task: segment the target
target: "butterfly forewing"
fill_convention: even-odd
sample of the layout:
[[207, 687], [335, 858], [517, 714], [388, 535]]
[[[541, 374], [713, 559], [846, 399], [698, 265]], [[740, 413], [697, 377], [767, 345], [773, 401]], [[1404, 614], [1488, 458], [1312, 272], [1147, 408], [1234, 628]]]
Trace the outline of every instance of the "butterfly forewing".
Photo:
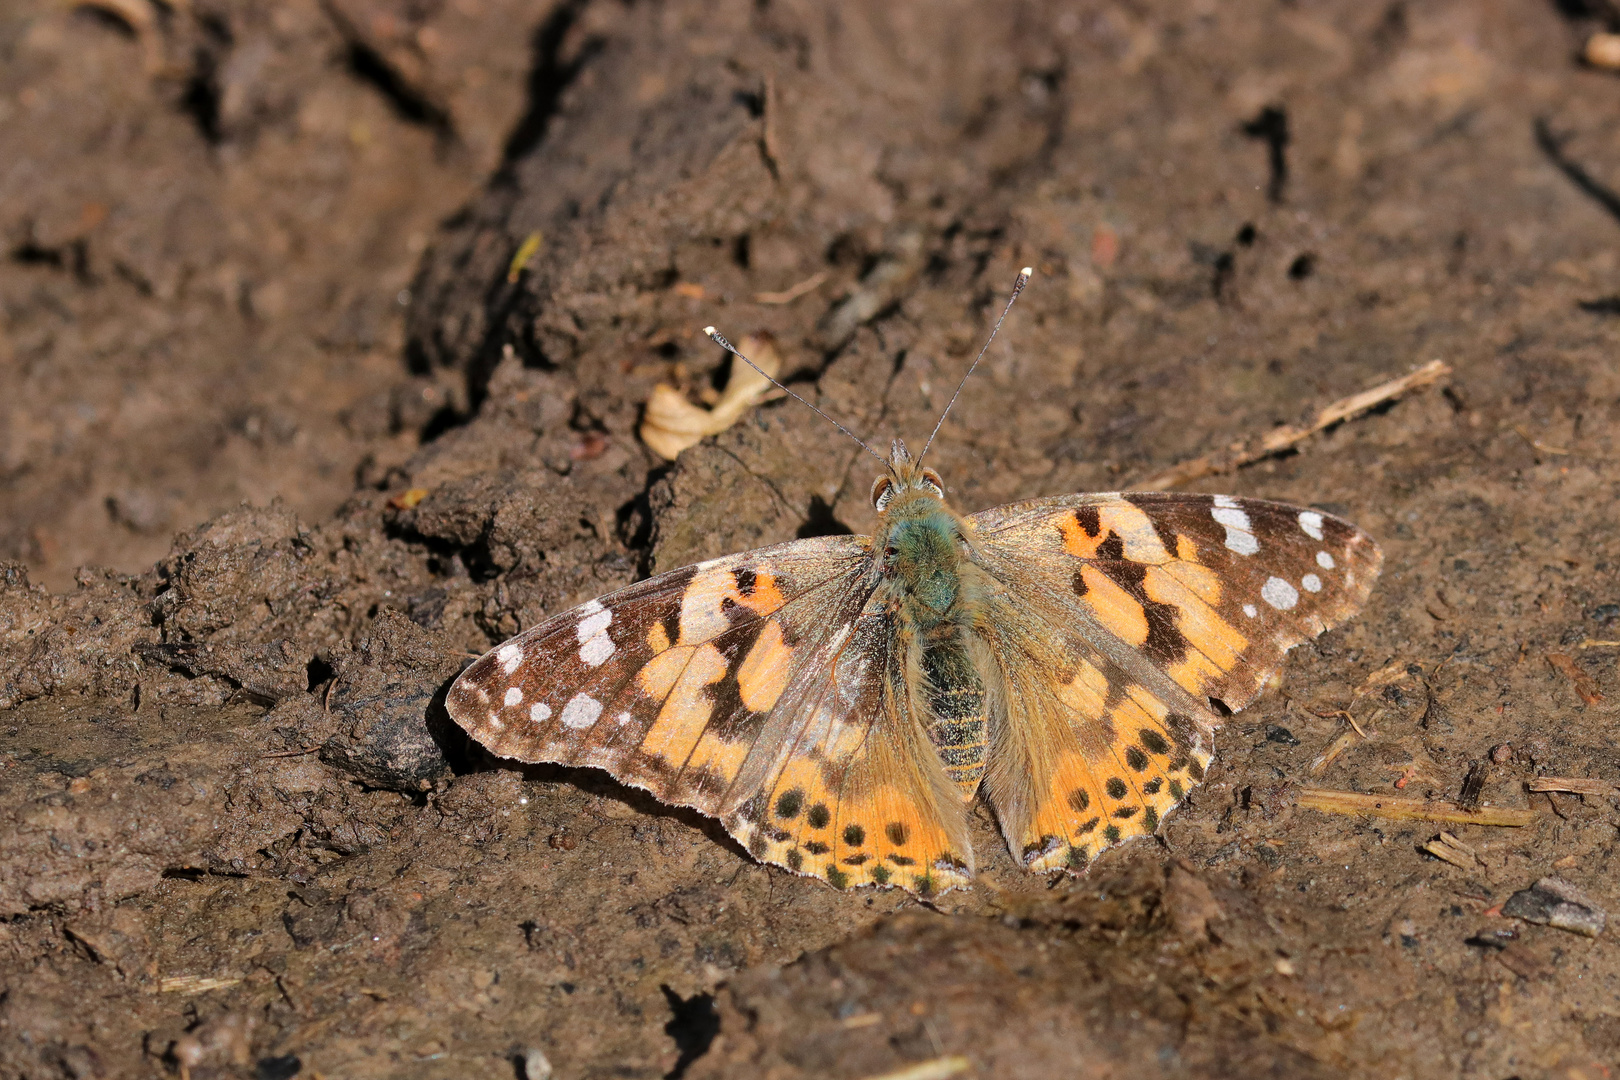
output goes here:
[[987, 613], [986, 632], [999, 659], [1005, 704], [993, 751], [988, 790], [1010, 844], [1032, 870], [1083, 866], [1102, 846], [1156, 829], [1159, 820], [1202, 775], [1212, 753], [1213, 697], [1231, 709], [1246, 706], [1276, 673], [1287, 649], [1345, 618], [1360, 606], [1379, 570], [1381, 554], [1366, 533], [1329, 514], [1285, 504], [1220, 496], [1149, 493], [1071, 496], [1000, 508], [971, 517], [984, 566], [1004, 586]]

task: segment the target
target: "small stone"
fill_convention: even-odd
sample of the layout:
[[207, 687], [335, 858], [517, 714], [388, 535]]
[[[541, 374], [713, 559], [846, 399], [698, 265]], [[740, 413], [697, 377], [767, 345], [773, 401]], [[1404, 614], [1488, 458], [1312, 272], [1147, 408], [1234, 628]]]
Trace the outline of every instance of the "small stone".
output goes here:
[[1606, 913], [1586, 894], [1574, 884], [1558, 877], [1544, 877], [1529, 888], [1514, 893], [1502, 906], [1502, 915], [1542, 925], [1546, 925], [1594, 938], [1601, 934], [1606, 924]]
[[550, 1080], [553, 1074], [553, 1066], [543, 1051], [536, 1047], [529, 1047], [523, 1053], [521, 1061], [524, 1080]]

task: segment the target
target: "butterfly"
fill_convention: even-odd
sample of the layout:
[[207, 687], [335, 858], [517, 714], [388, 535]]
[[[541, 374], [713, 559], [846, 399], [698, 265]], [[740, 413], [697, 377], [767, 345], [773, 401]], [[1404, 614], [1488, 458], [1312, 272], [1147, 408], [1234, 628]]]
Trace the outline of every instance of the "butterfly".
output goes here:
[[503, 758], [597, 768], [662, 800], [716, 817], [754, 858], [843, 887], [896, 886], [926, 897], [969, 884], [976, 866], [968, 825], [972, 801], [986, 799], [1014, 858], [1031, 872], [1082, 871], [1105, 848], [1155, 831], [1206, 772], [1223, 712], [1244, 707], [1277, 675], [1287, 650], [1351, 616], [1367, 598], [1383, 559], [1376, 543], [1355, 525], [1320, 510], [1256, 499], [1181, 493], [1101, 493], [1038, 499], [962, 516], [947, 504], [944, 480], [896, 439], [872, 489], [875, 535], [807, 538], [672, 570], [549, 618], [471, 663], [447, 692], [447, 712], [479, 743]]

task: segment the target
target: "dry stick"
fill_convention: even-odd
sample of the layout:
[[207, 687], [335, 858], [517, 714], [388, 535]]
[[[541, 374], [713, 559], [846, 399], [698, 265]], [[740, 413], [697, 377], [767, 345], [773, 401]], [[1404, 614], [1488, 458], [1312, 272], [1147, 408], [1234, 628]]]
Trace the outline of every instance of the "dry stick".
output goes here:
[[1398, 820], [1412, 820], [1511, 827], [1524, 827], [1533, 823], [1536, 814], [1530, 810], [1490, 807], [1469, 810], [1448, 802], [1322, 789], [1305, 788], [1298, 792], [1298, 805], [1323, 812], [1350, 815], [1364, 814]]
[[829, 273], [823, 270], [779, 292], [759, 292], [754, 294], [754, 301], [761, 304], [778, 305], [789, 304], [816, 289], [828, 279]]
[[1421, 846], [1423, 850], [1439, 859], [1465, 870], [1471, 870], [1483, 864], [1475, 850], [1447, 831], [1441, 831], [1438, 837]]
[[1601, 797], [1616, 794], [1617, 790], [1615, 783], [1593, 778], [1578, 778], [1541, 776], [1528, 781], [1528, 790], [1532, 792], [1564, 792]]
[[1435, 382], [1452, 371], [1450, 366], [1439, 360], [1433, 360], [1407, 375], [1391, 379], [1373, 388], [1338, 400], [1321, 409], [1311, 421], [1304, 425], [1283, 425], [1254, 440], [1241, 441], [1223, 450], [1179, 463], [1134, 485], [1137, 490], [1167, 490], [1202, 477], [1231, 471], [1291, 448], [1320, 431], [1398, 398], [1415, 389]]

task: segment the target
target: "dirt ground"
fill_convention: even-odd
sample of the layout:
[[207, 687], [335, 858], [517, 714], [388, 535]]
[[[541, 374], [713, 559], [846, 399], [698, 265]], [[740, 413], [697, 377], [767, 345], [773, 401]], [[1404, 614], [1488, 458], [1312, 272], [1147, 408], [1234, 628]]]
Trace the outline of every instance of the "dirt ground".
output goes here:
[[[937, 1077], [1607, 1077], [1620, 1063], [1620, 958], [1612, 938], [1538, 923], [1521, 892], [1551, 876], [1585, 892], [1576, 914], [1620, 910], [1617, 858], [1620, 406], [1620, 79], [1580, 62], [1581, 42], [1616, 14], [1601, 3], [1089, 2], [818, 4], [797, 0], [191, 0], [15, 1], [0, 10], [0, 787], [0, 1077], [217, 1077], [876, 1077], [922, 1063]], [[1190, 486], [1312, 504], [1351, 517], [1385, 546], [1385, 572], [1363, 615], [1293, 654], [1279, 686], [1223, 727], [1215, 766], [1154, 842], [1111, 849], [1082, 878], [1032, 878], [1012, 863], [985, 808], [974, 814], [981, 883], [926, 905], [897, 892], [843, 892], [754, 862], [713, 823], [584, 771], [503, 765], [456, 734], [442, 692], [470, 655], [568, 606], [661, 569], [759, 544], [872, 525], [865, 453], [793, 401], [775, 401], [667, 464], [636, 437], [642, 406], [659, 381], [709, 401], [729, 369], [700, 328], [773, 334], [794, 388], [871, 440], [924, 437], [1024, 264], [1037, 272], [930, 458], [966, 511], [1048, 493], [1118, 489], [1433, 360], [1453, 366], [1448, 379], [1264, 462]], [[1306, 787], [1530, 811], [1522, 828], [1327, 813], [1301, 804]], [[1537, 777], [1584, 779], [1584, 793], [1531, 791]]]

